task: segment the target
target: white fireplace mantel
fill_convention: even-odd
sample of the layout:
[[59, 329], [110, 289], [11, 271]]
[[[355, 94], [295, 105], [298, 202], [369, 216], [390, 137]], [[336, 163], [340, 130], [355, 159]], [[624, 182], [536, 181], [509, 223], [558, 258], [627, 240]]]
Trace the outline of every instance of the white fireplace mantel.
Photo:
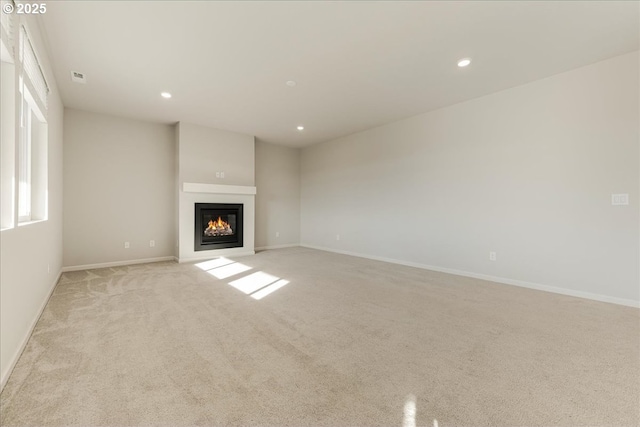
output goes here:
[[183, 182], [183, 192], [194, 193], [224, 194], [256, 195], [256, 187], [254, 186], [221, 185], [217, 184], [193, 183]]
[[[188, 262], [205, 259], [209, 259], [220, 256], [232, 256], [251, 255], [255, 253], [254, 247], [255, 233], [255, 207], [256, 187], [252, 186], [224, 185], [203, 183], [182, 182], [182, 190], [178, 196], [179, 203], [178, 220], [178, 256], [179, 262]], [[222, 203], [243, 204], [244, 208], [243, 247], [227, 248], [202, 251], [195, 251], [194, 244], [195, 210], [195, 203]]]

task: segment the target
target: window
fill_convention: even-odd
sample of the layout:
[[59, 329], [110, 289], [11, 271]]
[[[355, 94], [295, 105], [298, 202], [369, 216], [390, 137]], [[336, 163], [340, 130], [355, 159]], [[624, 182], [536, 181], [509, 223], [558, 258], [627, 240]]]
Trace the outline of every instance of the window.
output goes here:
[[13, 42], [14, 38], [7, 34], [13, 30], [2, 20], [2, 80], [1, 95], [2, 99], [1, 122], [2, 127], [1, 152], [1, 185], [2, 193], [0, 203], [1, 225], [2, 229], [11, 228], [17, 224], [21, 225], [38, 220], [46, 220], [48, 215], [48, 132], [46, 119], [48, 87], [34, 49], [25, 27], [21, 25], [17, 46]]
[[22, 223], [37, 220], [47, 219], [47, 125], [43, 115], [27, 87], [22, 86], [22, 96], [20, 136], [18, 148], [18, 222]]
[[15, 113], [16, 109], [17, 96], [16, 69], [14, 51], [13, 34], [15, 15], [2, 13], [1, 18], [0, 57], [1, 61], [0, 80], [0, 96], [1, 100], [0, 111], [0, 229], [12, 228], [15, 224], [15, 210], [16, 190], [15, 186], [16, 158], [16, 141], [17, 129]]
[[21, 27], [20, 42], [20, 56], [22, 67], [22, 74], [19, 81], [20, 90], [22, 97], [20, 127], [20, 137], [18, 143], [18, 222], [22, 223], [37, 220], [47, 219], [47, 129], [45, 115], [47, 104], [48, 87], [35, 52], [25, 27]]
[[18, 195], [19, 193], [18, 214], [19, 222], [31, 221], [31, 138], [30, 131], [31, 113], [28, 104], [23, 100], [22, 112], [23, 116], [21, 127], [21, 137], [19, 143], [19, 155], [18, 153], [19, 163], [18, 167], [19, 175], [18, 181], [19, 185]]

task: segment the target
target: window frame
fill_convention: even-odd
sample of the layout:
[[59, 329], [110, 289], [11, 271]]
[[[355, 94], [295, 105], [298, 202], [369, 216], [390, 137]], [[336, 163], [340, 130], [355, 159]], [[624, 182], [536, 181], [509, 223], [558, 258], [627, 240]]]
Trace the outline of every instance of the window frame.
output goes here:
[[[21, 109], [20, 134], [18, 152], [18, 166], [17, 170], [18, 180], [18, 223], [30, 222], [32, 219], [32, 132], [31, 128], [32, 122], [32, 107], [29, 103], [28, 98], [23, 92]], [[28, 91], [27, 87], [22, 87], [23, 91]]]

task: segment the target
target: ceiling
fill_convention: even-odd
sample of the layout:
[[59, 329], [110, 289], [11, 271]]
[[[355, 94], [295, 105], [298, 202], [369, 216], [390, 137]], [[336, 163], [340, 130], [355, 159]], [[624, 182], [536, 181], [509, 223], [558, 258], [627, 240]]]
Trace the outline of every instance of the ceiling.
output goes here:
[[[267, 142], [300, 147], [328, 140], [525, 83], [639, 49], [640, 6], [638, 2], [557, 1], [381, 2], [217, 2], [195, 1], [49, 1], [46, 14], [41, 16], [59, 90], [66, 107], [164, 123], [187, 122], [253, 135]], [[70, 70], [86, 73], [87, 85], [71, 83]], [[465, 56], [474, 59], [468, 68], [457, 68], [457, 61]], [[163, 90], [174, 94], [168, 101], [159, 96]], [[294, 88], [284, 84], [291, 79], [297, 83]], [[304, 131], [295, 130], [298, 125], [304, 125]]]

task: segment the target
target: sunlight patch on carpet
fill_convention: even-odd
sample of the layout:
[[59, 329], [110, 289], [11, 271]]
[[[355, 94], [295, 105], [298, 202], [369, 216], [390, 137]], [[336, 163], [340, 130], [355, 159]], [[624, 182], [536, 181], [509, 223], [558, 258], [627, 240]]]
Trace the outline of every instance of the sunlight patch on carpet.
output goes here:
[[[266, 273], [262, 271], [258, 271], [227, 283], [241, 292], [251, 296], [254, 299], [259, 300], [271, 294], [289, 283], [289, 281]], [[224, 257], [220, 257], [215, 259], [205, 261], [195, 264], [195, 266], [205, 271], [209, 274], [221, 280], [243, 273], [254, 268]]]
[[209, 260], [195, 264], [195, 266], [201, 269], [206, 271], [236, 262], [220, 256], [220, 258]]
[[220, 267], [214, 268], [207, 271], [210, 274], [219, 279], [226, 279], [233, 276], [247, 271], [253, 268], [240, 263], [235, 262], [235, 263], [224, 265]]
[[252, 294], [251, 293], [251, 297], [257, 300], [259, 300], [276, 291], [289, 283], [290, 282], [286, 280], [282, 279]]
[[408, 395], [405, 401], [404, 408], [403, 420], [402, 427], [416, 427], [416, 399], [414, 395]]
[[233, 281], [228, 283], [233, 287], [245, 293], [246, 294], [250, 294], [275, 282], [280, 278], [270, 275], [261, 271], [259, 271], [249, 275]]

